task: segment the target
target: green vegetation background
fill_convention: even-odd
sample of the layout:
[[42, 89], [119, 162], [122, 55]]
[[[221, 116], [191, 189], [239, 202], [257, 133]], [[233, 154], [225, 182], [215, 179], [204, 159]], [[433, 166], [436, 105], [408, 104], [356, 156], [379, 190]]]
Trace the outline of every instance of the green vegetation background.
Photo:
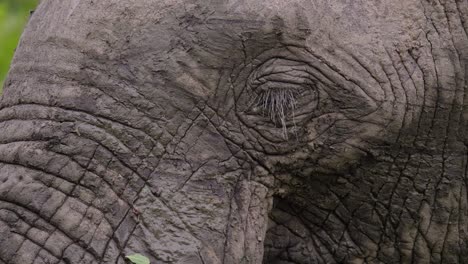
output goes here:
[[24, 27], [28, 20], [31, 9], [33, 11], [39, 0], [0, 0], [0, 93], [2, 89], [4, 80], [8, 71], [12, 57], [13, 57], [15, 49]]

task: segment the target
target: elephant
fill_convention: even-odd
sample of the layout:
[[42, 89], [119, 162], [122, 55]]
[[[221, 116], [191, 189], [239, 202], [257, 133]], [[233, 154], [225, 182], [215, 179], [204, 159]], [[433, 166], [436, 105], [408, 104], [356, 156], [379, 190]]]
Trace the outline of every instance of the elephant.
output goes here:
[[130, 254], [142, 254], [153, 263], [229, 264], [396, 263], [468, 263], [467, 121], [468, 117], [468, 2], [464, 0], [396, 0], [392, 1], [338, 0], [192, 0], [43, 0], [31, 16], [15, 54], [0, 102], [0, 264], [59, 263], [127, 263]]

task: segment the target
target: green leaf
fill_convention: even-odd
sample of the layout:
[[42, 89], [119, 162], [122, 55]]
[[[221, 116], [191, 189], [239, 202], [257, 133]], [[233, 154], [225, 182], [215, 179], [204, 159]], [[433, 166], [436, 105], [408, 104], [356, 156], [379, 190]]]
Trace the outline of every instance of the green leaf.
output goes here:
[[132, 254], [134, 255], [130, 255], [126, 256], [126, 259], [130, 260], [133, 264], [150, 264], [150, 260], [146, 257], [140, 254]]

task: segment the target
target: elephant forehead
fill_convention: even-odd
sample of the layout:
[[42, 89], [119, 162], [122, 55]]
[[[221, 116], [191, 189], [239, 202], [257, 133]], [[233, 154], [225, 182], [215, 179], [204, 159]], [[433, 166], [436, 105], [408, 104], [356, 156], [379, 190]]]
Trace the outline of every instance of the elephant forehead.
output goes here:
[[[285, 32], [293, 33], [306, 33], [309, 39], [316, 45], [331, 45], [331, 43], [361, 43], [369, 47], [377, 45], [376, 38], [385, 43], [400, 43], [416, 37], [425, 22], [424, 9], [418, 1], [360, 1], [327, 0], [313, 1], [305, 0], [283, 1], [252, 1], [236, 0], [188, 1], [174, 0], [156, 1], [152, 0], [138, 1], [84, 1], [69, 0], [60, 2], [48, 1], [44, 2], [38, 11], [46, 10], [40, 21], [34, 19], [30, 31], [41, 32], [38, 37], [42, 39], [52, 36], [68, 37], [76, 40], [80, 39], [88, 41], [93, 39], [93, 33], [99, 29], [99, 38], [109, 43], [123, 41], [130, 37], [141, 45], [151, 45], [156, 49], [166, 49], [172, 47], [165, 41], [182, 31], [198, 25], [203, 25], [209, 30], [214, 24], [223, 29], [222, 33], [234, 35], [247, 31], [259, 30], [255, 33], [268, 32], [280, 22]], [[127, 43], [119, 47], [126, 49], [131, 48]], [[197, 32], [190, 32], [195, 34], [202, 28], [197, 28]]]
[[[260, 39], [276, 30], [293, 37], [306, 39], [305, 45], [313, 48], [320, 47], [337, 48], [341, 45], [348, 45], [355, 49], [378, 50], [384, 45], [406, 45], [417, 38], [425, 22], [424, 9], [418, 1], [355, 1], [331, 0], [309, 1], [304, 0], [284, 1], [254, 1], [234, 0], [188, 1], [174, 0], [156, 1], [152, 0], [138, 1], [85, 1], [67, 0], [62, 2], [46, 1], [37, 9], [38, 16], [33, 18], [24, 39], [33, 42], [56, 42], [62, 40], [59, 45], [80, 51], [92, 47], [94, 55], [135, 56], [139, 53], [144, 57], [151, 53], [163, 60], [170, 56], [177, 61], [177, 50], [185, 51], [199, 44], [208, 45], [221, 40], [225, 42], [210, 51], [214, 54], [232, 51], [232, 45], [238, 45], [239, 37], [249, 33], [255, 35]], [[143, 61], [138, 57], [139, 64]]]
[[304, 0], [282, 1], [258, 1], [230, 0], [228, 1], [197, 1], [175, 5], [176, 7], [182, 5], [185, 12], [191, 16], [196, 16], [200, 11], [206, 14], [202, 23], [213, 21], [225, 26], [225, 33], [240, 33], [239, 31], [255, 28], [268, 31], [277, 24], [278, 19], [283, 24], [285, 31], [291, 33], [307, 31], [309, 38], [317, 41], [332, 38], [334, 42], [357, 43], [374, 43], [377, 36], [381, 42], [399, 42], [414, 38], [419, 34], [420, 29], [424, 27], [426, 20], [424, 13], [424, 8], [419, 1], [379, 1], [323, 0], [316, 1]]
[[[313, 47], [338, 47], [342, 45], [349, 45], [359, 49], [365, 49], [371, 52], [379, 49], [383, 46], [410, 47], [426, 28], [427, 19], [424, 13], [424, 6], [418, 1], [362, 1], [324, 0], [314, 1], [304, 0], [282, 1], [255, 1], [233, 0], [194, 1], [188, 2], [167, 0], [167, 13], [171, 19], [175, 17], [181, 29], [193, 29], [191, 31], [183, 33], [195, 39], [201, 37], [208, 41], [229, 36], [234, 38], [247, 32], [259, 35], [268, 34], [274, 30], [279, 30], [288, 35], [307, 39], [307, 45]], [[207, 39], [203, 32], [217, 30], [220, 35], [211, 34]], [[175, 33], [180, 36], [175, 27], [171, 27], [166, 34], [171, 35]], [[156, 7], [155, 12], [162, 8]]]
[[[334, 1], [330, 0], [312, 1], [297, 0], [293, 1], [243, 1], [239, 0], [225, 1], [216, 0], [208, 1], [151, 0], [137, 1], [77, 1], [67, 0], [62, 2], [46, 1], [39, 7], [28, 28], [18, 53], [30, 52], [45, 65], [63, 65], [78, 70], [83, 68], [112, 75], [111, 80], [125, 79], [150, 98], [157, 87], [165, 90], [169, 98], [175, 84], [175, 94], [183, 90], [189, 93], [188, 100], [192, 100], [192, 95], [203, 98], [214, 94], [223, 74], [242, 64], [248, 64], [247, 57], [252, 61], [263, 51], [291, 44], [298, 45], [315, 53], [338, 65], [342, 59], [335, 55], [335, 51], [343, 50], [352, 56], [358, 53], [366, 54], [369, 60], [369, 68], [379, 64], [381, 59], [387, 57], [385, 46], [410, 46], [419, 34], [423, 18], [423, 7], [414, 1]], [[343, 71], [362, 79], [362, 74], [352, 73], [354, 67], [343, 67]], [[95, 79], [88, 74], [83, 79]], [[157, 98], [163, 98], [159, 92]]]
[[416, 45], [425, 21], [423, 7], [412, 1], [395, 1], [391, 3], [375, 1], [247, 1], [212, 1], [183, 3], [172, 1], [167, 2], [176, 3], [171, 7], [170, 18], [175, 18], [177, 22], [163, 31], [160, 27], [147, 30], [156, 32], [152, 35], [145, 35], [138, 45], [147, 45], [148, 41], [153, 42], [161, 51], [171, 49], [171, 54], [164, 58], [172, 62], [165, 65], [177, 69], [172, 71], [181, 87], [190, 87], [190, 91], [204, 98], [214, 91], [220, 77], [219, 70], [225, 68], [232, 68], [239, 64], [247, 57], [253, 58], [260, 52], [275, 47], [292, 43], [297, 44], [306, 49], [314, 50], [318, 54], [332, 53], [336, 50], [344, 50], [349, 54], [368, 54], [371, 64], [380, 65], [381, 59], [387, 57], [386, 48], [408, 48]]
[[421, 4], [417, 1], [383, 1], [323, 0], [315, 1], [305, 0], [283, 1], [257, 1], [229, 0], [222, 3], [223, 14], [239, 18], [247, 18], [266, 21], [276, 18], [282, 19], [289, 30], [295, 30], [307, 28], [311, 34], [317, 37], [329, 36], [339, 36], [337, 40], [358, 42], [369, 41], [366, 37], [374, 37], [378, 35], [392, 41], [410, 34], [415, 30], [407, 31], [414, 26], [421, 28], [425, 18]]

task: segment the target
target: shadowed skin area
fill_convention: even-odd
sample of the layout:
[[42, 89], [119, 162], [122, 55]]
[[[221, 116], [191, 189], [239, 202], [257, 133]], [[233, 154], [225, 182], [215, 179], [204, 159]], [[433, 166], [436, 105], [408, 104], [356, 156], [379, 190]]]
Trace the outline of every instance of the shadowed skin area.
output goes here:
[[467, 263], [467, 120], [468, 2], [455, 0], [347, 1], [343, 0], [293, 1], [213, 1], [141, 0], [136, 1], [44, 0], [34, 12], [15, 56], [0, 104], [0, 263], [125, 263], [124, 256], [137, 252], [150, 258], [153, 263], [235, 264], [242, 263], [294, 264], [325, 263]]

